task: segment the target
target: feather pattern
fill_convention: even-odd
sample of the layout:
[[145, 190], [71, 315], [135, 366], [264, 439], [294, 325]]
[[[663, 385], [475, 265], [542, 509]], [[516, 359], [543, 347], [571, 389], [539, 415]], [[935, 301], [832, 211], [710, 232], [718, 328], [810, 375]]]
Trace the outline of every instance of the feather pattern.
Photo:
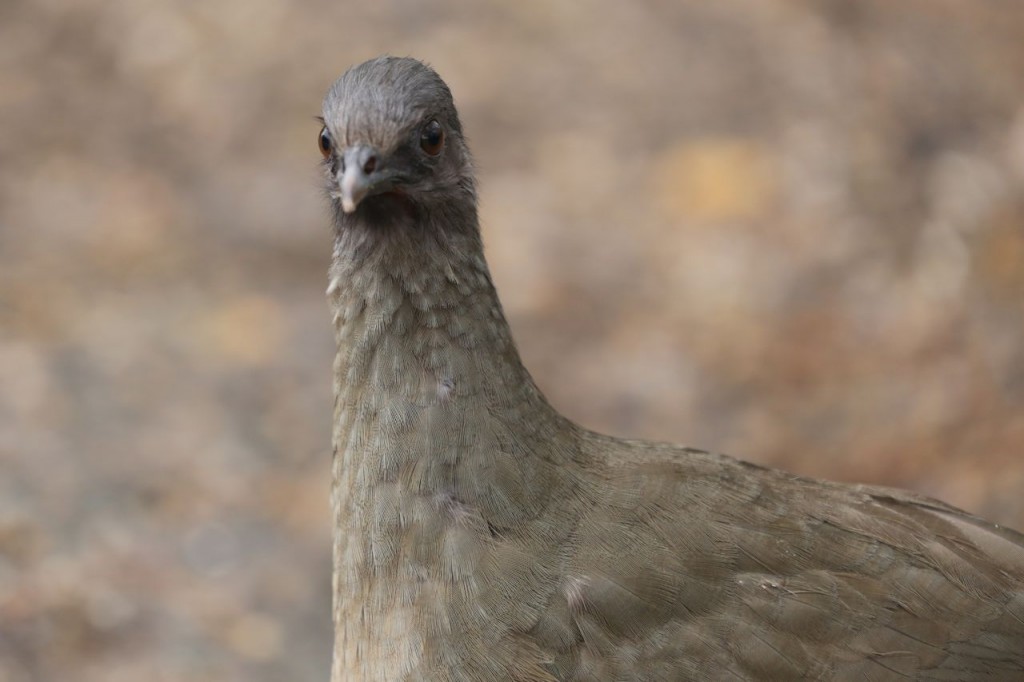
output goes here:
[[336, 209], [335, 248], [328, 289], [336, 336], [333, 482], [335, 649], [332, 680], [476, 682], [744, 680], [1024, 680], [1024, 537], [941, 503], [902, 491], [813, 480], [684, 447], [607, 437], [578, 427], [551, 408], [521, 363], [484, 261], [477, 220], [472, 168], [447, 86], [419, 61], [384, 58], [356, 67], [334, 85], [323, 108], [327, 129], [344, 144], [371, 143], [401, 160], [405, 143], [424, 116], [447, 121], [449, 137], [443, 159], [416, 165], [401, 192], [370, 197], [350, 215]]

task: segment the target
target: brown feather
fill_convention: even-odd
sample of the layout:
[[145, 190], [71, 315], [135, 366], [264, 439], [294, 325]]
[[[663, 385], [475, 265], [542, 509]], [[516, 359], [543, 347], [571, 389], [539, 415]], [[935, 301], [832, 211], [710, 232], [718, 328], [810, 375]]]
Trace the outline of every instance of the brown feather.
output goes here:
[[445, 156], [404, 186], [402, 202], [387, 194], [368, 198], [352, 214], [338, 214], [330, 293], [337, 340], [333, 472], [335, 640], [333, 682], [418, 680], [551, 682], [557, 680], [1024, 680], [1024, 536], [943, 504], [902, 491], [817, 481], [678, 446], [615, 439], [585, 430], [559, 415], [544, 399], [519, 359], [482, 255], [470, 161], [447, 89], [430, 69], [412, 60], [382, 59], [355, 68], [334, 86], [323, 108], [327, 130], [350, 145], [367, 141], [394, 152], [424, 116], [436, 116], [450, 128]]

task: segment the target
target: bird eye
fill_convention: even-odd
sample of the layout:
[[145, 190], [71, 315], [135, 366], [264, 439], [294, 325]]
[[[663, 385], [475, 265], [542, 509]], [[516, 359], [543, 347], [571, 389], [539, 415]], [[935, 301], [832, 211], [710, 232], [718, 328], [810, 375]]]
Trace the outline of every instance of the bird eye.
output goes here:
[[420, 145], [423, 151], [431, 156], [435, 156], [439, 154], [444, 144], [444, 131], [440, 124], [435, 120], [431, 120], [422, 130], [420, 140]]
[[330, 157], [333, 147], [333, 143], [330, 135], [325, 125], [319, 133], [318, 144], [320, 150], [324, 158]]

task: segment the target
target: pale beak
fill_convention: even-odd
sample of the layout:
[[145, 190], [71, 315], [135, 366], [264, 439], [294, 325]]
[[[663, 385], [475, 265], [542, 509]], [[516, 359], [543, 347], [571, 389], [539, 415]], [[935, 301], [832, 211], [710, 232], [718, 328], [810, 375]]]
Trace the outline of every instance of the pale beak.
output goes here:
[[345, 150], [343, 156], [343, 170], [336, 177], [341, 199], [342, 209], [345, 213], [352, 213], [366, 196], [385, 190], [390, 187], [387, 175], [378, 170], [379, 156], [375, 150], [365, 145], [355, 145]]

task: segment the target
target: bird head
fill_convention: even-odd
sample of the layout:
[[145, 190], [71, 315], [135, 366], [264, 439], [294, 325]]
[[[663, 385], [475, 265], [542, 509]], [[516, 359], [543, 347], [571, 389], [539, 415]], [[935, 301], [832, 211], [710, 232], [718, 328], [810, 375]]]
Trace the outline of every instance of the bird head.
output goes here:
[[377, 223], [382, 217], [429, 211], [461, 197], [475, 202], [471, 162], [450, 90], [433, 69], [415, 59], [384, 56], [353, 66], [335, 82], [325, 97], [318, 144], [323, 157], [329, 193], [340, 221], [361, 217]]

